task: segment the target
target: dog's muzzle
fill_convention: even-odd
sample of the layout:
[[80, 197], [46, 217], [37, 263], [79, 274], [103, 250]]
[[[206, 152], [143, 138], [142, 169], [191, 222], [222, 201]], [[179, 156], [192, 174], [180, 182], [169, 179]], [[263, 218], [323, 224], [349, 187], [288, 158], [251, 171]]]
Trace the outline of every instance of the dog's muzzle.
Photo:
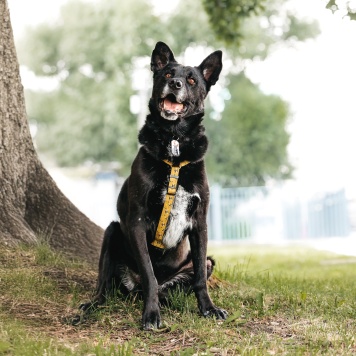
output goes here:
[[171, 93], [161, 99], [160, 104], [161, 115], [166, 119], [171, 120], [175, 120], [179, 117], [183, 116], [187, 109], [187, 106], [185, 102], [179, 100], [175, 95]]
[[185, 115], [188, 107], [186, 100], [187, 98], [187, 93], [183, 83], [181, 79], [177, 78], [172, 78], [164, 87], [161, 96], [159, 104], [159, 108], [161, 112], [162, 117], [168, 120], [175, 120]]

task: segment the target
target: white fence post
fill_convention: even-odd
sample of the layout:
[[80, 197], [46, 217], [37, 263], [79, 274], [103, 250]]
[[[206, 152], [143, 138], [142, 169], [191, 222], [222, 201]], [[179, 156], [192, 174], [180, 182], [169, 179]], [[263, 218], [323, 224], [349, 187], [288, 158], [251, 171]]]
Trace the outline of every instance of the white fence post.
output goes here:
[[219, 241], [223, 241], [222, 227], [221, 204], [221, 187], [218, 185], [213, 185], [211, 188], [211, 202], [210, 206], [211, 210], [211, 214], [212, 236], [212, 240]]

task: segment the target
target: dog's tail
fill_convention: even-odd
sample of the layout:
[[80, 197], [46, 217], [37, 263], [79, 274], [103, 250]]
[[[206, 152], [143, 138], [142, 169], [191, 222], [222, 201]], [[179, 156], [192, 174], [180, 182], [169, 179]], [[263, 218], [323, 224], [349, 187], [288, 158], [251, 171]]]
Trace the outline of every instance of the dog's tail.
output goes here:
[[120, 223], [117, 221], [112, 221], [105, 231], [102, 245], [101, 250], [99, 262], [99, 274], [102, 269], [106, 253], [110, 253], [112, 251], [116, 251], [117, 254], [117, 252], [120, 247], [120, 245], [119, 241], [121, 240], [122, 234]]
[[105, 231], [101, 251], [99, 262], [99, 273], [97, 281], [96, 292], [94, 298], [88, 303], [81, 304], [79, 308], [85, 312], [93, 310], [99, 305], [103, 304], [113, 288], [113, 284], [115, 280], [115, 271], [117, 259], [119, 254], [122, 237], [122, 233], [120, 223], [116, 221], [112, 221]]

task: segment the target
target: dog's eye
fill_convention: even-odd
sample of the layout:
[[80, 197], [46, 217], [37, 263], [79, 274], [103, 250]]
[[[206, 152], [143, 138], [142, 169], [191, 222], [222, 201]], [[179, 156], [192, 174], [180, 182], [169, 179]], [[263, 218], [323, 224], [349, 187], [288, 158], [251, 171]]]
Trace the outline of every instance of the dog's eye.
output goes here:
[[187, 79], [187, 80], [190, 85], [194, 85], [196, 83], [195, 79], [190, 77], [190, 78]]
[[165, 76], [167, 78], [171, 78], [172, 76], [172, 74], [170, 73], [166, 73]]

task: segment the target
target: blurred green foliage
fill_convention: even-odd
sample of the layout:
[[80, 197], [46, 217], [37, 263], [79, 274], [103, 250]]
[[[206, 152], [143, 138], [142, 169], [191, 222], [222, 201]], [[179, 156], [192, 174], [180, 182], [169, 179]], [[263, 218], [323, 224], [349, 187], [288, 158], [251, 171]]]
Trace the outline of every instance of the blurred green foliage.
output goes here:
[[340, 13], [345, 17], [349, 18], [351, 20], [356, 20], [356, 6], [355, 1], [349, 0], [331, 0], [327, 2], [326, 7], [326, 8], [330, 10], [334, 13]]
[[202, 0], [205, 9], [208, 15], [209, 22], [217, 38], [236, 56], [249, 59], [265, 59], [270, 52], [278, 45], [290, 45], [297, 41], [303, 41], [309, 38], [315, 37], [320, 32], [318, 22], [297, 17], [291, 10], [288, 5], [289, 1], [277, 0]]
[[[49, 92], [26, 92], [30, 120], [37, 122], [39, 128], [36, 140], [39, 150], [53, 156], [60, 165], [70, 166], [89, 161], [101, 163], [115, 161], [120, 163], [120, 174], [126, 175], [137, 150], [137, 117], [130, 112], [130, 97], [134, 92], [132, 88], [132, 74], [135, 67], [135, 59], [145, 57], [147, 62], [157, 40], [165, 41], [178, 56], [189, 46], [208, 46], [213, 49], [223, 49], [225, 60], [230, 59], [232, 72], [237, 73], [251, 59], [264, 59], [276, 45], [287, 44], [313, 37], [319, 32], [315, 22], [308, 22], [298, 19], [285, 9], [285, 2], [281, 0], [262, 0], [256, 1], [240, 0], [220, 1], [227, 5], [214, 12], [215, 1], [206, 0], [193, 2], [186, 0], [181, 0], [177, 8], [167, 14], [155, 15], [150, 3], [144, 0], [133, 0], [129, 2], [119, 2], [111, 0], [92, 2], [73, 0], [63, 6], [58, 20], [29, 29], [19, 49], [21, 62], [39, 76], [55, 77], [58, 81], [57, 89]], [[291, 173], [286, 152], [289, 137], [285, 130], [285, 125], [289, 115], [287, 106], [280, 98], [265, 95], [243, 75], [231, 75], [228, 87], [232, 99], [226, 102], [226, 108], [221, 121], [205, 120], [211, 141], [209, 165], [214, 180], [227, 184], [262, 184], [267, 177], [280, 178]], [[150, 89], [152, 84], [150, 80], [143, 85]], [[240, 6], [240, 11], [230, 12], [235, 6]], [[272, 151], [271, 155], [262, 154], [265, 149]], [[247, 8], [249, 3], [256, 5], [253, 9]], [[197, 63], [189, 63], [197, 66], [203, 58], [199, 58]]]
[[241, 29], [245, 20], [254, 15], [257, 15], [265, 10], [266, 0], [202, 0], [205, 9], [209, 17], [209, 22], [217, 37], [221, 40], [229, 45], [234, 45], [242, 40], [242, 34]]
[[209, 148], [207, 159], [207, 169], [213, 181], [218, 182], [224, 186], [236, 186], [263, 185], [267, 178], [285, 179], [291, 176], [292, 168], [289, 163], [286, 149], [289, 141], [289, 135], [285, 128], [289, 116], [288, 105], [278, 96], [265, 94], [242, 73], [229, 76], [230, 83], [229, 88], [232, 99], [227, 101], [222, 121], [206, 120], [206, 125], [210, 140], [213, 144]]

